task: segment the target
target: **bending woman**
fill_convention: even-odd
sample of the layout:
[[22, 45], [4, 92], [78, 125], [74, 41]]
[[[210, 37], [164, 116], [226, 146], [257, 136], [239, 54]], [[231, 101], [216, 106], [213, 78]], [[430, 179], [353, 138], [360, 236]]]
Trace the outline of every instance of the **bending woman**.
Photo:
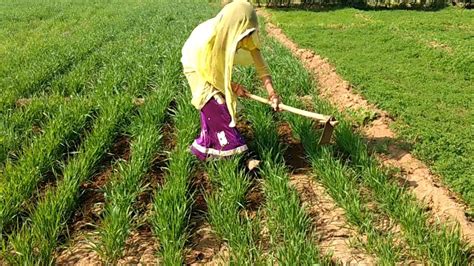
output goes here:
[[237, 97], [246, 97], [247, 91], [245, 87], [232, 81], [232, 72], [234, 64], [245, 65], [254, 64], [257, 72], [264, 85], [273, 104], [273, 108], [277, 111], [280, 100], [273, 87], [268, 68], [261, 54], [258, 30], [258, 21], [256, 13], [252, 5], [245, 1], [238, 0], [226, 5], [217, 16], [204, 22], [195, 28], [183, 47], [181, 60], [183, 68], [192, 92], [192, 103], [201, 113], [201, 129], [200, 136], [192, 143], [191, 150], [201, 161], [209, 157], [224, 157], [244, 152], [247, 148], [245, 141], [236, 128], [236, 115]]

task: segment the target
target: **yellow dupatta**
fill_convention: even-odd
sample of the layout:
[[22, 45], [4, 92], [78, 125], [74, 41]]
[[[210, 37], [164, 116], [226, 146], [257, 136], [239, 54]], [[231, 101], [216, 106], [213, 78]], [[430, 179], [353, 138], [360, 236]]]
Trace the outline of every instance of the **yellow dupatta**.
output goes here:
[[[252, 62], [252, 58], [250, 52], [240, 49], [236, 57], [237, 47], [240, 41], [258, 29], [258, 19], [255, 11], [252, 5], [245, 1], [238, 0], [227, 4], [215, 18], [216, 22], [212, 38], [210, 38], [204, 49], [200, 50], [197, 56], [198, 60], [197, 69], [198, 73], [208, 82], [225, 96], [226, 100], [226, 104], [232, 119], [229, 126], [234, 128], [236, 119], [237, 99], [237, 95], [233, 92], [231, 87], [232, 71], [234, 63], [234, 56], [239, 64], [248, 64]], [[254, 44], [259, 48], [259, 44], [258, 37], [254, 38]]]

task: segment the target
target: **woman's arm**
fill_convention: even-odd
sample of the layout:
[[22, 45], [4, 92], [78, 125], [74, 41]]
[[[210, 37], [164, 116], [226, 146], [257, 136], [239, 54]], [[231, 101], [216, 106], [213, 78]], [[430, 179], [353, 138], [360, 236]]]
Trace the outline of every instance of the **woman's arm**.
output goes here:
[[257, 73], [262, 82], [264, 87], [269, 95], [269, 99], [272, 103], [272, 107], [273, 107], [275, 111], [279, 111], [280, 98], [273, 87], [272, 79], [267, 65], [264, 60], [259, 49], [255, 49], [251, 51], [251, 52], [256, 68]]

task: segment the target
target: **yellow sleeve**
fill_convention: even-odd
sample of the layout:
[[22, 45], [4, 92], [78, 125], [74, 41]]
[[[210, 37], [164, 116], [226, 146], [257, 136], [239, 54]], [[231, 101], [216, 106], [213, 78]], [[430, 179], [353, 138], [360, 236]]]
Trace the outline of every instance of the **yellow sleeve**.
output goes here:
[[260, 44], [258, 34], [256, 33], [252, 33], [252, 34], [248, 36], [243, 39], [242, 40], [240, 45], [242, 49], [244, 49], [250, 52], [254, 62], [258, 76], [262, 78], [265, 76], [269, 76], [269, 69], [261, 53], [259, 48]]
[[265, 61], [259, 49], [253, 49], [255, 50], [251, 50], [251, 54], [254, 61], [257, 73], [260, 79], [261, 78], [262, 78], [270, 75], [268, 66]]

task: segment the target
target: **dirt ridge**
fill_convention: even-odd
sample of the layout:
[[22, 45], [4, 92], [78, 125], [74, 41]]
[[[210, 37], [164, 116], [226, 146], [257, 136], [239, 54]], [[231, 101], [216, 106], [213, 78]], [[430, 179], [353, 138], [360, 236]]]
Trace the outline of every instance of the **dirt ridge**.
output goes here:
[[325, 187], [313, 178], [311, 171], [310, 165], [304, 157], [304, 148], [300, 141], [294, 138], [290, 125], [285, 122], [281, 122], [278, 127], [278, 133], [281, 142], [289, 144], [284, 155], [285, 161], [290, 171], [290, 184], [297, 192], [303, 207], [311, 219], [311, 224], [316, 233], [314, 242], [318, 245], [324, 255], [330, 255], [332, 260], [337, 264], [348, 265], [371, 265], [375, 264], [377, 260], [373, 256], [362, 249], [351, 245], [351, 241], [367, 237], [359, 233], [350, 226], [345, 216], [345, 212], [343, 208], [339, 207], [332, 197], [328, 193]]
[[376, 264], [376, 259], [361, 249], [351, 246], [351, 241], [357, 239], [357, 232], [350, 228], [345, 218], [345, 213], [343, 209], [337, 206], [332, 198], [326, 192], [324, 187], [316, 182], [308, 175], [304, 173], [292, 174], [290, 183], [294, 186], [297, 191], [315, 226], [319, 238], [318, 243], [323, 254], [331, 254], [336, 263], [340, 263], [343, 265], [372, 265]]
[[[393, 120], [389, 114], [370, 103], [352, 89], [350, 83], [338, 75], [335, 68], [324, 58], [310, 50], [301, 48], [284, 34], [282, 30], [270, 22], [270, 15], [261, 9], [257, 12], [266, 19], [266, 30], [269, 35], [277, 40], [290, 50], [316, 78], [318, 85], [320, 96], [328, 100], [340, 110], [349, 108], [356, 109], [368, 110], [377, 114], [377, 118], [361, 130], [368, 139], [391, 140], [396, 139], [396, 134], [389, 128]], [[383, 165], [399, 167], [402, 171], [403, 177], [409, 185], [409, 190], [415, 195], [417, 199], [427, 204], [435, 218], [449, 224], [458, 223], [462, 236], [469, 244], [474, 245], [474, 223], [470, 221], [466, 215], [469, 209], [457, 195], [440, 183], [440, 178], [432, 173], [426, 164], [416, 158], [408, 151], [395, 144], [388, 144], [388, 155], [376, 155]]]
[[[131, 155], [130, 146], [130, 139], [121, 135], [114, 143], [112, 147], [103, 160], [105, 165], [100, 171], [89, 180], [81, 185], [82, 195], [80, 199], [79, 209], [75, 211], [73, 218], [68, 227], [68, 238], [65, 245], [57, 248], [55, 259], [55, 264], [60, 265], [107, 265], [102, 260], [97, 252], [93, 250], [93, 242], [98, 241], [97, 226], [103, 214], [105, 205], [104, 189], [114, 173], [115, 162], [119, 160], [129, 161]], [[115, 264], [120, 265], [155, 265], [159, 260], [155, 257], [158, 247], [157, 242], [148, 226], [143, 226], [133, 230], [126, 242], [123, 257]], [[151, 203], [144, 207], [144, 212], [149, 213], [151, 210]], [[156, 182], [160, 181], [156, 178]]]

